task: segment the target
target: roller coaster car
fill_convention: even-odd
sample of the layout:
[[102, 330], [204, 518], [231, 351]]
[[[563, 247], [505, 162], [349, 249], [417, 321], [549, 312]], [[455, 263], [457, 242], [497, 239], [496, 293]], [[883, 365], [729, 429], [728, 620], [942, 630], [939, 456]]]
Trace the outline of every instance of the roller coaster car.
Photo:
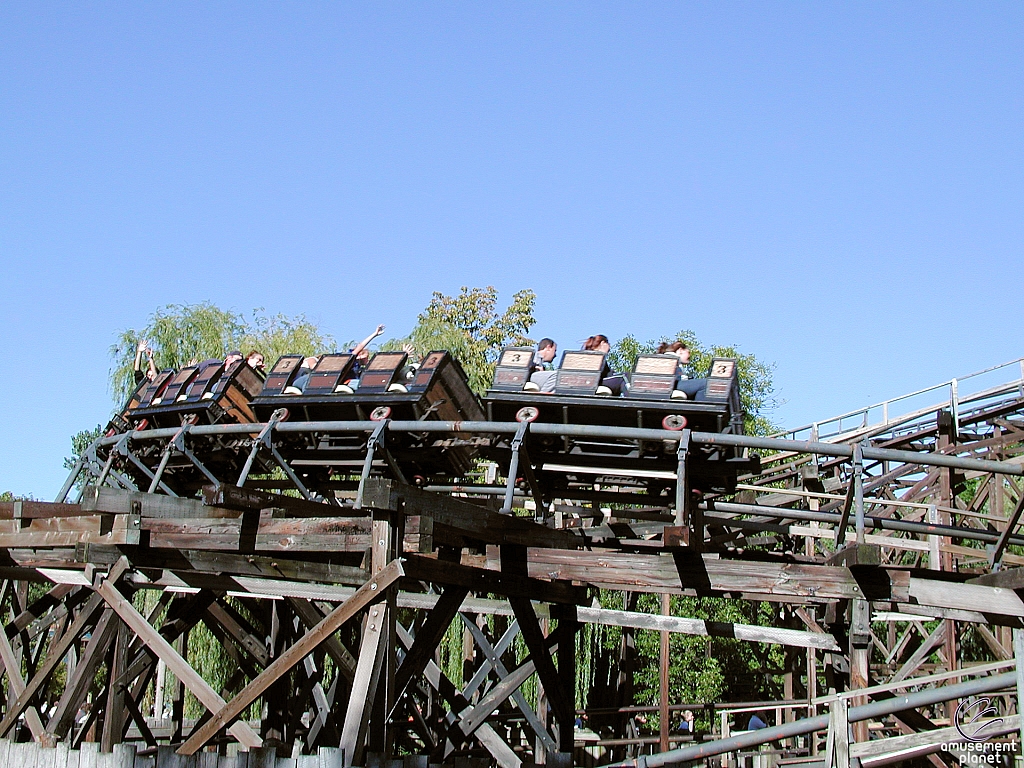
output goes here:
[[[379, 352], [369, 362], [357, 382], [351, 378], [355, 362], [350, 354], [324, 355], [303, 382], [298, 381], [301, 359], [281, 358], [272, 369], [263, 392], [251, 403], [258, 419], [266, 423], [278, 409], [286, 408], [289, 422], [354, 421], [483, 420], [483, 411], [469, 386], [461, 365], [446, 351], [431, 351], [418, 366], [409, 364], [405, 352]], [[437, 439], [437, 435], [389, 431], [386, 448], [406, 476], [461, 475], [470, 469], [477, 450], [475, 440]], [[293, 467], [315, 466], [352, 471], [361, 466], [366, 454], [367, 433], [324, 433], [311, 440], [308, 434], [291, 436], [279, 435], [275, 439]]]
[[249, 402], [262, 390], [263, 380], [260, 374], [243, 361], [234, 364], [226, 370], [220, 360], [210, 360], [184, 368], [176, 374], [161, 373], [150, 387], [143, 389], [138, 405], [127, 412], [127, 420], [138, 428], [142, 424], [150, 428], [179, 427], [187, 417], [193, 417], [196, 424], [238, 423], [253, 423], [256, 419]]
[[[499, 358], [492, 386], [482, 401], [489, 421], [529, 421], [539, 424], [558, 424], [588, 427], [626, 427], [742, 434], [743, 424], [735, 359], [714, 358], [706, 379], [681, 380], [677, 374], [678, 358], [670, 355], [640, 355], [631, 374], [629, 387], [622, 397], [613, 396], [604, 384], [610, 372], [602, 352], [566, 352], [557, 371], [533, 372], [533, 353], [527, 348], [505, 348]], [[594, 435], [571, 437], [533, 434], [527, 436], [528, 454], [539, 483], [554, 495], [559, 487], [600, 483], [645, 486], [652, 491], [666, 488], [676, 474], [678, 441], [625, 439]], [[733, 491], [737, 474], [756, 470], [758, 458], [746, 458], [736, 449], [718, 446], [708, 451], [695, 447], [687, 454], [693, 486], [702, 490]], [[490, 453], [502, 463], [507, 455], [499, 451]]]

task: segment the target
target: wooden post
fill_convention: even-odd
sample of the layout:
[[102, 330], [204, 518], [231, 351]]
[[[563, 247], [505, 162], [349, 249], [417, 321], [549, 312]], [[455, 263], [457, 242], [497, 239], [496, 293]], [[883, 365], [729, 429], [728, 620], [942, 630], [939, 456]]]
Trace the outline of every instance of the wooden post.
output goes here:
[[843, 698], [837, 698], [831, 704], [828, 735], [826, 745], [826, 754], [825, 765], [831, 768], [850, 768], [849, 739], [848, 702]]
[[[870, 602], [863, 600], [853, 600], [851, 604], [850, 655], [850, 691], [869, 687], [870, 631]], [[866, 742], [868, 738], [868, 721], [861, 721], [853, 725], [854, 738], [858, 742]], [[859, 696], [853, 700], [854, 705], [866, 703], [867, 697]]]
[[[670, 716], [669, 697], [670, 637], [670, 633], [663, 630], [660, 634], [659, 703], [659, 751], [664, 752], [669, 751]], [[670, 595], [664, 592], [661, 596], [661, 613], [666, 616], [670, 615]]]
[[[1020, 714], [1024, 711], [1024, 630], [1013, 628], [1013, 647], [1016, 664], [1017, 713]], [[1021, 744], [1024, 744], [1024, 714], [1020, 719], [1020, 734]]]
[[125, 682], [117, 682], [124, 674], [127, 665], [128, 627], [122, 622], [118, 622], [111, 661], [108, 670], [107, 695], [107, 703], [104, 716], [101, 740], [101, 752], [112, 752], [115, 744], [120, 743], [125, 721]]

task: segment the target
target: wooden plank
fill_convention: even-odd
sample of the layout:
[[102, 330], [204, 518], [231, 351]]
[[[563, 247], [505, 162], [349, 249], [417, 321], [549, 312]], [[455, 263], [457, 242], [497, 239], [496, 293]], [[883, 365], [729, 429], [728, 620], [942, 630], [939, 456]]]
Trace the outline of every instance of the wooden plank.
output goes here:
[[105, 659], [109, 646], [109, 639], [116, 629], [116, 624], [111, 610], [107, 609], [96, 624], [71, 677], [66, 683], [56, 709], [50, 717], [47, 726], [47, 732], [56, 738], [61, 738], [74, 727], [74, 718], [92, 683], [97, 669]]
[[387, 511], [401, 511], [408, 515], [427, 515], [433, 518], [435, 525], [449, 526], [467, 539], [493, 544], [518, 544], [526, 546], [555, 547], [577, 550], [582, 544], [582, 536], [577, 532], [551, 529], [527, 519], [498, 513], [465, 501], [424, 491], [383, 478], [369, 478], [364, 486], [363, 501], [364, 507]]
[[[955, 726], [870, 741], [850, 745], [850, 757], [862, 759], [886, 755], [890, 756], [914, 750], [913, 754], [907, 754], [903, 759], [909, 760], [924, 753], [915, 750], [919, 747], [932, 746], [937, 750], [944, 743], [962, 743], [964, 739]], [[1008, 715], [1001, 718], [1003, 723], [995, 725], [984, 725], [985, 733], [994, 737], [1016, 731], [1020, 726], [1020, 719], [1018, 715]]]
[[180, 518], [185, 517], [204, 518], [225, 516], [236, 517], [238, 513], [230, 510], [211, 509], [205, 506], [198, 500], [157, 494], [152, 494], [101, 487], [90, 486], [85, 489], [80, 503], [83, 510], [121, 514], [129, 514], [134, 512], [145, 518], [174, 517]]
[[41, 518], [74, 517], [85, 514], [91, 514], [88, 510], [83, 509], [79, 504], [59, 503], [26, 500], [13, 502], [0, 502], [0, 521]]
[[537, 548], [527, 554], [530, 577], [579, 581], [610, 589], [679, 593], [685, 590], [699, 594], [716, 593], [751, 593], [769, 596], [833, 599], [864, 599], [863, 591], [847, 567], [789, 564], [717, 559], [708, 555], [700, 556], [677, 553], [673, 555], [655, 555], [609, 552], [570, 552]]
[[0, 724], [0, 736], [7, 734], [38, 690], [49, 678], [58, 665], [63, 661], [68, 649], [79, 637], [91, 620], [101, 604], [94, 595], [80, 612], [69, 629], [54, 641], [48, 651], [47, 658], [26, 685], [23, 691], [9, 708]]
[[[225, 706], [225, 702], [210, 685], [203, 680], [187, 662], [160, 633], [156, 631], [134, 607], [113, 585], [109, 580], [102, 580], [96, 590], [117, 614], [164, 663], [208, 710], [216, 712]], [[262, 740], [245, 722], [239, 722], [231, 725], [229, 731], [246, 747], [262, 746]]]
[[834, 636], [828, 633], [810, 632], [781, 628], [737, 624], [725, 622], [714, 622], [697, 619], [604, 609], [579, 607], [577, 611], [579, 621], [588, 623], [662, 631], [691, 635], [728, 638], [756, 642], [833, 651], [841, 650]]
[[326, 639], [357, 613], [382, 597], [387, 587], [399, 579], [403, 574], [402, 564], [395, 560], [353, 594], [351, 598], [343, 603], [290, 647], [228, 703], [223, 703], [211, 711], [215, 713], [202, 727], [196, 730], [177, 752], [183, 755], [191, 755], [203, 746], [222, 728], [237, 717], [243, 710], [275, 681], [315, 649]]
[[[7, 674], [8, 680], [8, 686], [11, 692], [16, 698], [24, 694], [26, 687], [24, 679], [21, 673], [21, 666], [5, 632], [0, 632], [0, 659]], [[25, 719], [34, 739], [39, 742], [45, 733], [38, 710], [34, 706], [26, 708]], [[8, 589], [10, 582], [6, 582], [4, 589]]]
[[407, 576], [411, 578], [464, 587], [475, 592], [490, 592], [507, 596], [564, 603], [582, 603], [587, 601], [587, 589], [570, 584], [530, 577], [513, 573], [507, 573], [442, 561], [422, 556], [409, 555], [405, 559]]
[[[266, 515], [258, 521], [254, 536], [246, 536], [244, 519], [142, 518], [142, 529], [149, 532], [150, 547], [160, 548], [224, 551], [291, 552], [362, 552], [371, 546], [371, 519], [338, 517], [326, 518], [276, 518]], [[432, 550], [431, 520], [414, 515], [408, 519], [403, 546], [405, 551], [416, 552]], [[0, 532], [0, 544], [4, 536]]]
[[383, 660], [387, 622], [387, 605], [379, 605], [369, 611], [362, 634], [356, 668], [341, 734], [340, 745], [343, 755], [343, 766], [352, 766], [361, 756], [368, 720], [377, 689]]
[[424, 624], [417, 633], [414, 644], [405, 657], [396, 674], [394, 699], [401, 698], [409, 682], [420, 675], [427, 662], [433, 655], [437, 647], [459, 609], [468, 592], [467, 587], [455, 586], [447, 586]]
[[[318, 562], [314, 560], [277, 558], [252, 554], [242, 555], [237, 553], [182, 549], [175, 551], [167, 551], [148, 549], [132, 551], [132, 562], [138, 568], [164, 568], [185, 571], [244, 575], [256, 577], [265, 576], [274, 579], [289, 579], [359, 586], [367, 580], [369, 573], [367, 568]], [[78, 561], [99, 564], [113, 564], [124, 554], [117, 548], [86, 544], [75, 553]]]
[[974, 584], [961, 584], [918, 578], [910, 578], [910, 597], [916, 604], [1016, 617], [1024, 617], [1024, 601], [1011, 589]]
[[[310, 501], [288, 496], [222, 483], [204, 486], [202, 490], [202, 503], [207, 506], [224, 508], [239, 512], [248, 510], [279, 509], [287, 510], [294, 517], [335, 517], [353, 512], [350, 506], [342, 507], [333, 504]], [[362, 510], [353, 513], [360, 516], [365, 514]]]

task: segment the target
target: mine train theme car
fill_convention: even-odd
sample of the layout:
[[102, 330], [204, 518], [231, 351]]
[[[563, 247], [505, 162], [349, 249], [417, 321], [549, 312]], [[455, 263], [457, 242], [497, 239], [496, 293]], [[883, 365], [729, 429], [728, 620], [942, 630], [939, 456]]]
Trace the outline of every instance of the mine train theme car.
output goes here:
[[179, 427], [187, 416], [198, 424], [235, 423], [253, 423], [256, 418], [250, 406], [251, 400], [261, 392], [264, 383], [261, 375], [242, 360], [226, 368], [221, 360], [208, 360], [198, 364], [188, 366], [177, 372], [163, 371], [151, 382], [144, 382], [140, 389], [137, 404], [126, 413], [127, 421], [136, 428]]
[[[627, 380], [609, 370], [605, 354], [595, 351], [565, 351], [557, 371], [534, 371], [533, 349], [510, 347], [500, 354], [492, 385], [483, 401], [488, 421], [506, 422], [527, 420], [535, 424], [627, 427], [742, 434], [743, 424], [736, 359], [714, 358], [705, 379], [680, 378], [675, 355], [641, 354]], [[531, 434], [526, 444], [535, 476], [546, 496], [553, 496], [566, 487], [598, 483], [645, 486], [651, 492], [667, 489], [673, 481], [678, 460], [676, 441], [611, 439], [606, 437], [571, 437]], [[744, 457], [741, 450], [717, 447], [690, 451], [691, 485], [702, 490], [734, 491], [736, 474], [757, 470], [757, 457]], [[621, 389], [620, 396], [614, 396], [610, 380]]]
[[[512, 347], [501, 351], [491, 388], [481, 402], [473, 393], [460, 363], [445, 351], [431, 351], [419, 364], [410, 362], [405, 352], [378, 352], [359, 373], [351, 353], [325, 354], [308, 370], [301, 355], [283, 355], [270, 369], [265, 380], [243, 361], [225, 369], [221, 361], [212, 360], [161, 374], [136, 389], [122, 413], [108, 426], [108, 435], [138, 430], [238, 423], [296, 422], [467, 421], [573, 425], [585, 427], [624, 427], [742, 433], [743, 423], [735, 359], [715, 358], [705, 379], [679, 377], [675, 356], [641, 354], [628, 378], [610, 372], [602, 352], [565, 351], [556, 371], [533, 371], [534, 350]], [[537, 431], [526, 433], [524, 444], [531, 472], [546, 500], [561, 491], [611, 484], [642, 487], [653, 493], [667, 492], [676, 478], [678, 440], [543, 435]], [[507, 472], [512, 457], [512, 434], [465, 434], [389, 430], [383, 448], [373, 459], [375, 468], [426, 482], [465, 475], [478, 457], [496, 460]], [[278, 430], [274, 434], [274, 447], [307, 487], [328, 489], [338, 478], [361, 473], [371, 437], [367, 431]], [[702, 490], [734, 490], [737, 473], [755, 470], [757, 461], [729, 447], [690, 451], [691, 485]], [[145, 468], [128, 468], [139, 484], [147, 485], [162, 460], [167, 464], [161, 480], [176, 493], [190, 493], [210, 479], [194, 462], [177, 454], [167, 460], [159, 443], [147, 448], [140, 439], [136, 455]], [[243, 468], [252, 443], [250, 435], [189, 435], [194, 456], [219, 477], [231, 478]], [[260, 458], [250, 469], [255, 475], [272, 471]], [[621, 391], [612, 396], [612, 383]]]
[[[484, 413], [459, 362], [446, 351], [432, 351], [418, 364], [410, 363], [406, 352], [379, 352], [372, 357], [357, 380], [353, 375], [355, 362], [351, 354], [330, 354], [322, 356], [310, 372], [301, 369], [302, 356], [283, 356], [271, 369], [261, 395], [251, 402], [259, 421], [267, 421], [284, 408], [290, 422], [335, 421], [481, 421]], [[436, 433], [390, 432], [386, 446], [389, 455], [407, 478], [441, 475], [447, 477], [462, 475], [471, 469], [476, 453], [473, 440], [454, 441]], [[308, 433], [276, 436], [275, 440], [293, 468], [309, 473], [313, 484], [332, 470], [342, 473], [360, 472], [367, 450], [368, 435], [364, 432], [337, 432], [320, 434], [314, 442]]]

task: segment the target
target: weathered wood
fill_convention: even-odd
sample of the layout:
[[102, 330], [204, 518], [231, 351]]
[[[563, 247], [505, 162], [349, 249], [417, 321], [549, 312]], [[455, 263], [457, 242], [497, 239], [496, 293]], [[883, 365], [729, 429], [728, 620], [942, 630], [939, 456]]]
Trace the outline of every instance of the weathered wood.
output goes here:
[[[369, 576], [367, 568], [329, 563], [306, 559], [277, 558], [255, 554], [241, 555], [237, 553], [186, 549], [170, 550], [147, 549], [143, 550], [133, 550], [131, 554], [133, 565], [138, 568], [157, 568], [185, 572], [228, 574], [257, 577], [263, 576], [275, 579], [279, 578], [360, 586]], [[86, 562], [99, 565], [116, 563], [124, 554], [119, 548], [95, 545], [84, 545], [76, 550], [76, 559], [80, 562]]]
[[529, 577], [513, 573], [501, 572], [441, 561], [436, 559], [410, 555], [405, 558], [405, 572], [409, 578], [461, 586], [476, 592], [485, 592], [562, 603], [584, 603], [587, 599], [587, 592], [585, 588], [573, 586], [572, 584]]
[[[16, 697], [20, 697], [24, 694], [26, 687], [24, 679], [21, 673], [21, 666], [17, 658], [5, 632], [0, 632], [0, 655], [8, 680], [8, 686], [12, 694]], [[34, 739], [38, 742], [43, 736], [44, 730], [38, 710], [34, 707], [28, 707], [25, 713], [25, 719]], [[4, 585], [4, 593], [7, 589], [9, 582]]]
[[178, 750], [179, 754], [191, 755], [203, 746], [222, 728], [232, 721], [258, 696], [277, 679], [290, 669], [357, 613], [382, 597], [384, 590], [403, 575], [402, 565], [396, 560], [370, 580], [346, 601], [290, 647], [228, 703], [222, 703], [211, 711], [215, 713], [202, 727], [197, 729]]
[[428, 515], [438, 524], [450, 527], [467, 539], [493, 544], [518, 544], [526, 546], [557, 547], [575, 550], [581, 546], [582, 538], [575, 532], [551, 529], [527, 519], [498, 513], [462, 500], [430, 493], [383, 478], [368, 478], [363, 494], [363, 507], [387, 511], [401, 511], [408, 515]]
[[424, 624], [417, 633], [415, 641], [396, 673], [395, 686], [395, 699], [400, 698], [411, 680], [420, 675], [427, 662], [433, 655], [437, 647], [459, 609], [468, 592], [468, 588], [460, 586], [447, 586]]
[[94, 596], [82, 609], [69, 629], [52, 643], [44, 663], [26, 684], [25, 688], [8, 710], [0, 724], [0, 736], [6, 735], [40, 687], [47, 681], [59, 663], [63, 662], [66, 651], [92, 621], [102, 602]]
[[[156, 631], [134, 607], [113, 585], [109, 580], [102, 580], [96, 588], [97, 592], [120, 617], [165, 664], [208, 710], [215, 712], [223, 708], [226, 704], [220, 696], [187, 662], [160, 633]], [[229, 730], [246, 747], [262, 746], [262, 740], [246, 723], [240, 722], [230, 725]]]
[[1017, 617], [1024, 617], [1024, 602], [1013, 590], [976, 584], [959, 584], [919, 578], [910, 578], [910, 596], [917, 604]]
[[222, 483], [204, 486], [202, 490], [202, 503], [207, 506], [224, 508], [241, 512], [247, 510], [279, 509], [286, 510], [294, 517], [333, 517], [348, 514], [363, 515], [365, 512], [352, 510], [350, 505], [340, 506], [332, 504], [316, 502], [285, 495], [266, 492], [255, 489]]
[[712, 556], [654, 555], [606, 552], [567, 552], [555, 550], [531, 550], [528, 556], [530, 577], [581, 581], [605, 588], [641, 591], [680, 593], [685, 590], [700, 594], [715, 593], [750, 593], [771, 596], [809, 597], [827, 599], [864, 599], [863, 591], [848, 568], [832, 566], [782, 564], [718, 559]]
[[[370, 519], [366, 518], [340, 517], [276, 518], [268, 514], [269, 509], [259, 518], [251, 535], [246, 535], [246, 518], [225, 519], [173, 518], [142, 518], [142, 529], [149, 532], [150, 547], [161, 548], [222, 551], [291, 552], [344, 552], [361, 553], [371, 546]], [[407, 520], [403, 550], [413, 552], [426, 552], [432, 549], [432, 520], [414, 515]]]

